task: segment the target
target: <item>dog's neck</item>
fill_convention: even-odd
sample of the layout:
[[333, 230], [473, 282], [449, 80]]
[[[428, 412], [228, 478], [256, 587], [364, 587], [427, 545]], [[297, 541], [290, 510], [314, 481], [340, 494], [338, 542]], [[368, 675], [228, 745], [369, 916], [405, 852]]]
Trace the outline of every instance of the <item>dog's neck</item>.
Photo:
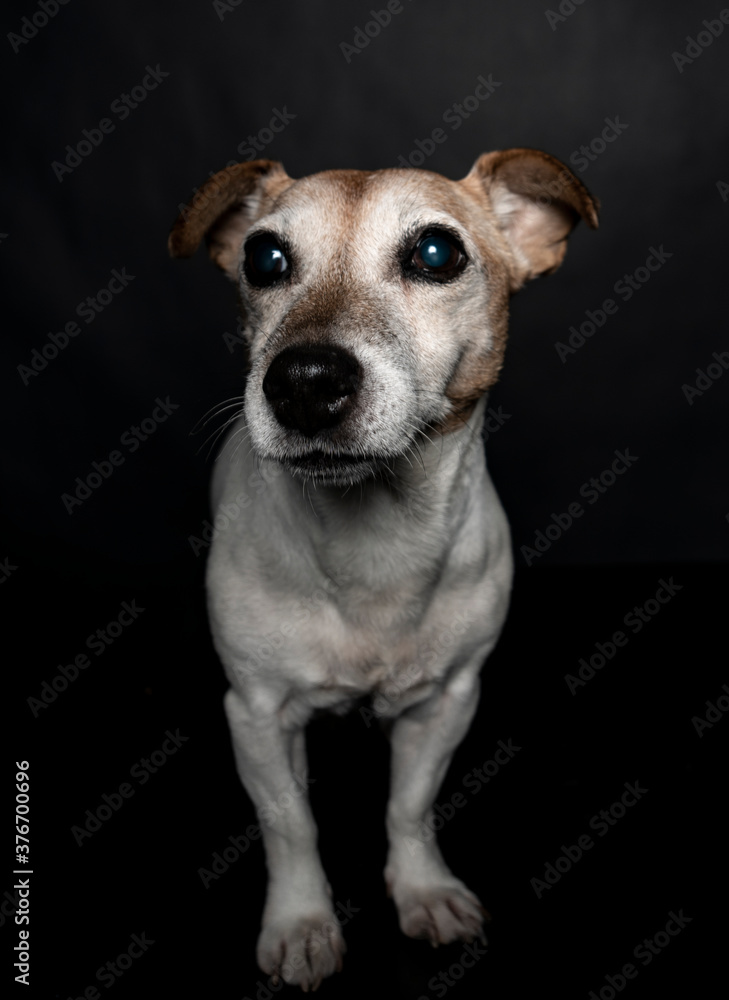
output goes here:
[[389, 582], [394, 588], [400, 578], [412, 582], [421, 571], [425, 580], [434, 576], [447, 558], [484, 494], [486, 474], [483, 442], [481, 432], [486, 403], [483, 398], [463, 426], [449, 434], [424, 437], [413, 452], [394, 461], [386, 475], [347, 488], [304, 485], [287, 473], [278, 476], [273, 501], [279, 512], [278, 522], [292, 526], [291, 544], [314, 560], [323, 574], [336, 580], [344, 574], [378, 590]]

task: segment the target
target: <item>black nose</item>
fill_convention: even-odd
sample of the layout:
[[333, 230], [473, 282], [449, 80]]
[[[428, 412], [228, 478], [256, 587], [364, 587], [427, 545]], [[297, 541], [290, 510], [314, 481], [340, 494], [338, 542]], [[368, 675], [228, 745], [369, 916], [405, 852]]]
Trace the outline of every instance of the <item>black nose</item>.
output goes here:
[[327, 347], [312, 345], [285, 348], [272, 362], [263, 380], [263, 391], [279, 423], [288, 429], [296, 429], [310, 438], [319, 431], [337, 426], [350, 408], [359, 383], [361, 370], [358, 362], [348, 351], [336, 346]]

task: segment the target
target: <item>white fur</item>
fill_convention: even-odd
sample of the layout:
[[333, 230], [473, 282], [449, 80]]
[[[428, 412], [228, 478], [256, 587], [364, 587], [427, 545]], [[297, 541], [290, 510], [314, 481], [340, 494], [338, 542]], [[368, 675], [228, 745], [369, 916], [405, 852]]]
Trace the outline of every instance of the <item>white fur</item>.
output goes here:
[[[389, 847], [385, 875], [404, 933], [439, 943], [480, 935], [483, 910], [478, 900], [447, 868], [434, 839], [419, 838], [451, 758], [476, 710], [482, 664], [496, 643], [507, 609], [513, 571], [508, 524], [486, 469], [481, 431], [486, 401], [483, 395], [464, 424], [439, 434], [454, 406], [444, 392], [469, 349], [488, 355], [493, 337], [487, 318], [495, 290], [503, 303], [513, 257], [472, 176], [463, 188], [421, 171], [385, 171], [367, 176], [364, 193], [325, 173], [291, 183], [260, 218], [250, 218], [250, 233], [272, 231], [287, 239], [296, 261], [292, 280], [265, 290], [247, 288], [237, 246], [226, 270], [240, 276], [251, 362], [245, 393], [245, 409], [217, 461], [212, 502], [223, 510], [256, 480], [266, 486], [213, 540], [207, 579], [212, 636], [231, 685], [225, 700], [240, 776], [261, 818], [270, 880], [257, 955], [262, 970], [311, 989], [339, 966], [344, 946], [316, 845], [316, 830], [303, 786], [307, 777], [303, 729], [315, 709], [344, 711], [362, 696], [374, 696], [379, 714], [391, 721], [392, 781], [387, 816]], [[341, 425], [318, 441], [279, 424], [262, 390], [263, 377], [279, 351], [315, 335], [350, 352], [360, 363], [362, 379], [354, 405]], [[397, 255], [407, 234], [444, 224], [459, 234], [470, 262], [458, 279], [446, 285], [404, 278]], [[302, 480], [290, 462], [314, 449], [323, 450], [346, 466], [340, 484]], [[307, 309], [317, 299], [337, 302], [323, 329], [307, 327]], [[346, 464], [345, 455], [374, 455], [371, 465]], [[501, 210], [512, 216], [517, 202], [502, 198]], [[533, 212], [526, 221], [530, 239], [539, 217]]]

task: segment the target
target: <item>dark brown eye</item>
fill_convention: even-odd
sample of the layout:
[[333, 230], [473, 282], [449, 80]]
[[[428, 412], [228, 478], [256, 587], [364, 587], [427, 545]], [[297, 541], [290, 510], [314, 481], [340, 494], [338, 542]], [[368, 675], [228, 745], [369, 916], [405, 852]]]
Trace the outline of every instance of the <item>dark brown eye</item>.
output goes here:
[[254, 286], [262, 287], [270, 285], [288, 274], [289, 266], [288, 261], [282, 248], [274, 236], [267, 234], [262, 234], [253, 238], [246, 244], [245, 273], [248, 280]]
[[443, 231], [430, 231], [421, 237], [417, 243], [411, 255], [409, 262], [411, 272], [423, 277], [441, 282], [449, 280], [461, 272], [467, 262], [465, 253], [457, 241], [450, 234]]

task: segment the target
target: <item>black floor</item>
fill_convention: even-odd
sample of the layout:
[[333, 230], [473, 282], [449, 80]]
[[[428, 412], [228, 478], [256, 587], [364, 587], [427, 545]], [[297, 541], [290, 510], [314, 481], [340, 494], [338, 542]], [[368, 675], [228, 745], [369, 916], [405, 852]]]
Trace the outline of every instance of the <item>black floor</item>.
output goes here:
[[[484, 672], [481, 707], [440, 791], [442, 853], [493, 914], [486, 947], [467, 953], [461, 943], [437, 949], [402, 937], [382, 882], [388, 754], [383, 734], [360, 715], [321, 719], [309, 729], [312, 800], [320, 828], [320, 850], [345, 926], [348, 949], [343, 972], [320, 987], [322, 996], [468, 997], [527, 998], [548, 994], [562, 998], [708, 996], [726, 955], [726, 753], [729, 719], [706, 701], [729, 708], [729, 671], [726, 654], [726, 568], [675, 566], [598, 569], [522, 569], [517, 576], [508, 625]], [[59, 552], [54, 571], [24, 564], [5, 581], [1, 594], [9, 619], [6, 672], [20, 681], [10, 705], [20, 733], [12, 752], [31, 765], [31, 989], [17, 995], [67, 998], [107, 996], [255, 998], [294, 992], [276, 987], [257, 969], [253, 955], [265, 888], [262, 846], [244, 838], [255, 816], [235, 774], [221, 700], [225, 685], [207, 633], [200, 569], [168, 573], [66, 563]], [[605, 646], [606, 664], [572, 693], [566, 679], [620, 630], [624, 646]], [[6, 981], [18, 930], [10, 916], [13, 876], [6, 866], [2, 914]], [[141, 610], [110, 646], [87, 646], [87, 638], [118, 618], [124, 602]], [[90, 663], [47, 705], [40, 698], [43, 686], [82, 653]], [[513, 751], [497, 771], [492, 761], [501, 741]], [[638, 632], [633, 609], [649, 602]], [[83, 825], [105, 803], [104, 821]], [[485, 766], [490, 781], [481, 783], [471, 772]]]

